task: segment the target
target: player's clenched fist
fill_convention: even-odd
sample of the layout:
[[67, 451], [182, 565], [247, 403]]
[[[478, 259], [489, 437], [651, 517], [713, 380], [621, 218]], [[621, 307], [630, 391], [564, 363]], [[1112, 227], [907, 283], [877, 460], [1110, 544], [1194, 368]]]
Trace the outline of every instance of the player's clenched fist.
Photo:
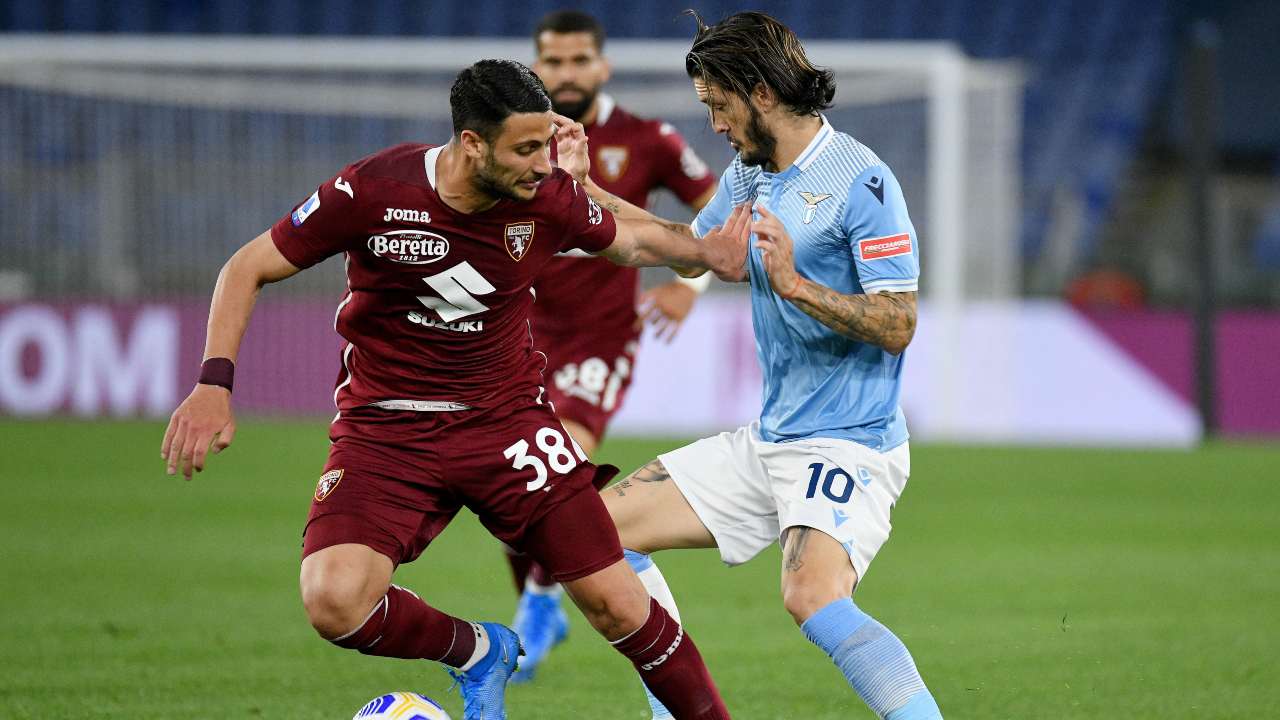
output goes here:
[[756, 209], [762, 218], [751, 225], [751, 231], [757, 235], [755, 246], [761, 249], [763, 263], [771, 286], [777, 294], [785, 299], [791, 299], [802, 280], [795, 268], [793, 245], [792, 241], [781, 221], [761, 205]]
[[162, 441], [161, 456], [167, 463], [167, 473], [172, 476], [180, 468], [187, 481], [191, 479], [193, 470], [198, 472], [203, 470], [205, 459], [211, 444], [214, 452], [219, 452], [229, 446], [234, 438], [235, 424], [230, 403], [230, 391], [216, 385], [198, 384], [172, 415]]

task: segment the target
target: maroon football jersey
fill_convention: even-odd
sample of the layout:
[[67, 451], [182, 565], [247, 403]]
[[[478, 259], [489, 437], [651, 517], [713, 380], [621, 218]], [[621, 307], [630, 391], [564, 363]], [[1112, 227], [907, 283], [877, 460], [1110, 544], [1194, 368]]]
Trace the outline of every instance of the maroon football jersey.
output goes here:
[[[661, 187], [667, 188], [688, 205], [716, 186], [717, 179], [672, 126], [660, 121], [639, 118], [616, 106], [612, 98], [601, 94], [596, 123], [586, 127], [591, 157], [590, 175], [603, 189], [641, 208], [647, 207], [651, 191]], [[563, 256], [554, 258], [535, 285], [534, 328], [539, 347], [574, 333], [589, 332], [629, 331], [637, 319], [635, 305], [640, 273], [636, 268], [618, 266], [602, 258]]]
[[337, 253], [345, 253], [348, 291], [338, 308], [334, 327], [346, 341], [334, 400], [340, 411], [376, 403], [402, 409], [457, 406], [492, 407], [520, 394], [537, 393], [546, 359], [534, 350], [529, 324], [532, 283], [555, 253], [575, 248], [598, 253], [615, 239], [614, 217], [594, 203], [577, 183], [559, 168], [545, 179], [530, 202], [503, 200], [483, 213], [458, 213], [443, 202], [435, 189], [435, 165], [441, 148], [416, 143], [391, 147], [346, 167], [271, 229], [272, 240], [286, 259], [303, 269]]

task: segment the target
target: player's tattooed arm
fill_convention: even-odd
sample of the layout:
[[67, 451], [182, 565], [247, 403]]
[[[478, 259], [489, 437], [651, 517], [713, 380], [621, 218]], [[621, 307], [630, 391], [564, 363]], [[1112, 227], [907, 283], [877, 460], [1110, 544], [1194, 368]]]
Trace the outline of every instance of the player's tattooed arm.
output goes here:
[[879, 346], [894, 354], [900, 354], [913, 338], [917, 319], [916, 292], [882, 293], [867, 295], [846, 295], [800, 277], [794, 292], [786, 297], [799, 308], [825, 325], [847, 337]]
[[[592, 199], [609, 211], [618, 219], [641, 220], [660, 223], [676, 232], [681, 232], [676, 223], [670, 223], [600, 188], [589, 176], [590, 160], [587, 138], [584, 128], [581, 124], [561, 115], [555, 114], [552, 119], [556, 128], [555, 137], [557, 145], [558, 166], [570, 174]], [[688, 227], [684, 227], [683, 233], [693, 236]]]
[[[569, 173], [590, 198], [610, 212], [618, 222], [618, 233], [613, 245], [600, 254], [618, 264], [630, 266], [667, 266], [686, 276], [697, 276], [710, 269], [723, 280], [736, 283], [745, 279], [746, 229], [750, 223], [736, 224], [739, 217], [736, 211], [723, 228], [715, 228], [699, 240], [688, 225], [663, 219], [600, 188], [589, 176], [590, 160], [586, 134], [582, 125], [562, 115], [553, 114], [559, 167]], [[740, 239], [732, 230], [743, 229]]]
[[614, 242], [599, 254], [618, 264], [630, 266], [667, 266], [687, 269], [692, 268], [709, 269], [724, 281], [737, 282], [745, 278], [747, 241], [750, 227], [750, 213], [746, 206], [737, 207], [723, 227], [712, 228], [700, 239], [693, 237], [686, 227], [665, 221], [655, 222], [618, 218]]
[[800, 276], [795, 268], [792, 241], [778, 218], [762, 206], [757, 208], [762, 220], [753, 224], [768, 279], [774, 292], [826, 326], [847, 337], [881, 347], [893, 354], [901, 354], [913, 338], [917, 317], [916, 292], [846, 295]]
[[659, 217], [603, 189], [589, 177], [579, 182], [593, 199], [619, 219], [647, 221], [657, 223], [672, 231], [684, 234], [692, 237], [692, 230], [688, 224], [672, 222]]

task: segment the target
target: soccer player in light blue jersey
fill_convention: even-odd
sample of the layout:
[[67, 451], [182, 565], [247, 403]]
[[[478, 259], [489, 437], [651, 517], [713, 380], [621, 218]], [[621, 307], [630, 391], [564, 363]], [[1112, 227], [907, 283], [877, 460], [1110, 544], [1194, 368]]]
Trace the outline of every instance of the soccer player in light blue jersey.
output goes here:
[[[871, 149], [832, 127], [819, 112], [830, 106], [835, 91], [832, 73], [811, 64], [793, 31], [767, 15], [744, 11], [710, 27], [701, 21], [686, 66], [700, 101], [708, 106], [713, 130], [726, 136], [738, 155], [722, 177], [715, 197], [698, 215], [689, 231], [712, 242], [738, 242], [745, 257], [742, 279], [749, 281], [757, 349], [764, 376], [763, 406], [759, 421], [662, 455], [603, 493], [629, 558], [654, 597], [676, 617], [672, 595], [647, 553], [670, 548], [718, 547], [726, 564], [742, 564], [777, 540], [783, 547], [782, 600], [805, 636], [829, 655], [863, 701], [883, 719], [906, 720], [941, 718], [940, 711], [903, 642], [853, 602], [852, 593], [890, 532], [890, 511], [901, 495], [909, 474], [908, 433], [899, 400], [904, 354], [914, 334], [919, 267], [917, 239], [896, 177]], [[619, 216], [655, 218], [594, 187], [581, 168], [583, 157], [566, 157], [562, 144], [561, 161], [599, 201]], [[709, 232], [715, 226], [731, 226], [748, 205], [753, 210], [752, 239]], [[654, 717], [665, 717], [665, 709], [654, 703]]]

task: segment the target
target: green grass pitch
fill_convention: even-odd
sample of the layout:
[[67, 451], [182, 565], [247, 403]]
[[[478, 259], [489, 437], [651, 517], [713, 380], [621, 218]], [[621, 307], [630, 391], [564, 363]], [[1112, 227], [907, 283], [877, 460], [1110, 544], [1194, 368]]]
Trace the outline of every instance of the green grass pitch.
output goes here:
[[[858, 603], [905, 639], [948, 718], [1275, 718], [1280, 704], [1280, 446], [1215, 445], [1194, 452], [1042, 450], [922, 446], [914, 449], [914, 476], [894, 516], [895, 532], [857, 593]], [[161, 427], [150, 423], [0, 422], [0, 718], [246, 718], [346, 720], [370, 697], [395, 689], [424, 691], [460, 718], [461, 705], [442, 669], [432, 664], [372, 658], [337, 649], [316, 638], [303, 616], [296, 585], [301, 526], [326, 449], [324, 423], [244, 422], [235, 446], [190, 484], [164, 476], [158, 454]], [[780, 605], [776, 547], [745, 567], [726, 569], [713, 551], [675, 551], [656, 556], [734, 716], [745, 720], [871, 718], [833, 666], [799, 634]], [[606, 647], [575, 612], [570, 638], [547, 662], [534, 685], [510, 689], [508, 705], [512, 720], [578, 718], [647, 719], [647, 706], [629, 664]], [[499, 548], [467, 514], [416, 562], [401, 569], [396, 579], [449, 613], [508, 622], [515, 602]], [[630, 470], [676, 442], [613, 441], [600, 457]]]

